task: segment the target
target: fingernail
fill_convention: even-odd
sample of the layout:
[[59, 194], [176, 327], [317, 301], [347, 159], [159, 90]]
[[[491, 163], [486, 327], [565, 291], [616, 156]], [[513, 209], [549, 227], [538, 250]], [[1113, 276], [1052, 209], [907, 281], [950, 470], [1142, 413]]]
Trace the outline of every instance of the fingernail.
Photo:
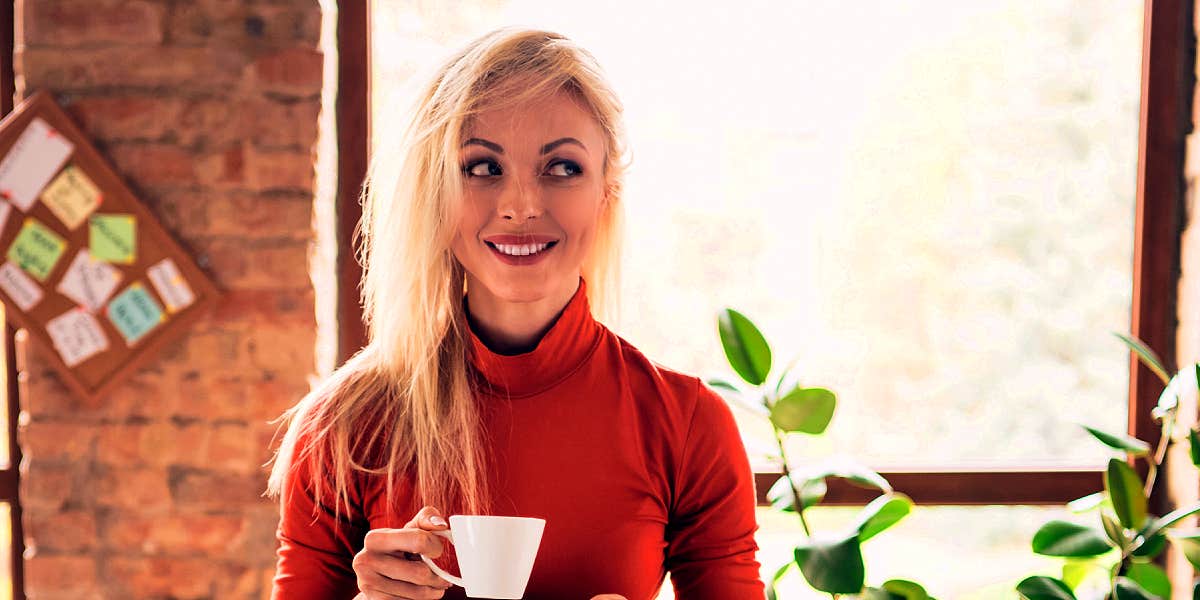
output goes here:
[[446, 526], [447, 524], [443, 518], [439, 516], [433, 516], [429, 518], [430, 523], [436, 526]]

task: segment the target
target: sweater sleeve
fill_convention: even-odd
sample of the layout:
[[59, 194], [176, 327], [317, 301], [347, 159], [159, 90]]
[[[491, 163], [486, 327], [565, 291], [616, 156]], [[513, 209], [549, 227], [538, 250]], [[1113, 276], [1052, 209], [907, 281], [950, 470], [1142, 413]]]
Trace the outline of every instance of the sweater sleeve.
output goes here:
[[756, 495], [752, 471], [732, 413], [722, 398], [697, 380], [697, 399], [683, 451], [671, 516], [667, 528], [667, 551], [666, 566], [670, 573], [676, 597], [680, 600], [722, 599], [726, 600], [763, 599], [765, 592], [756, 555], [758, 548], [754, 535], [758, 527], [756, 520]]
[[[361, 548], [368, 526], [357, 505], [357, 494], [351, 493], [351, 514], [347, 515], [345, 509], [336, 519], [330, 502], [316, 502], [311, 486], [313, 476], [310, 461], [302, 460], [294, 463], [284, 481], [280, 496], [280, 521], [276, 531], [278, 543], [276, 573], [273, 582], [271, 600], [350, 600], [358, 594], [357, 581], [352, 566], [353, 558]], [[297, 450], [303, 446], [298, 442]]]

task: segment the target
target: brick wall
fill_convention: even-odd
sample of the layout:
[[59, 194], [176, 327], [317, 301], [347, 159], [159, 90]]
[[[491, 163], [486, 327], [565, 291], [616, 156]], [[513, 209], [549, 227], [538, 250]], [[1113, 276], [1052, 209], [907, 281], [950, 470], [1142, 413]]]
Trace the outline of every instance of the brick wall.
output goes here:
[[223, 306], [104, 401], [92, 405], [72, 395], [39, 357], [48, 350], [28, 343], [20, 440], [26, 457], [21, 488], [27, 546], [26, 587], [29, 598], [259, 598], [268, 593], [274, 562], [275, 505], [261, 497], [272, 427], [266, 423], [306, 391], [314, 368], [315, 318], [307, 255], [313, 242], [314, 152], [322, 85], [321, 12], [317, 0], [17, 0], [16, 65], [18, 99], [40, 89], [51, 90], [132, 188], [228, 294]]

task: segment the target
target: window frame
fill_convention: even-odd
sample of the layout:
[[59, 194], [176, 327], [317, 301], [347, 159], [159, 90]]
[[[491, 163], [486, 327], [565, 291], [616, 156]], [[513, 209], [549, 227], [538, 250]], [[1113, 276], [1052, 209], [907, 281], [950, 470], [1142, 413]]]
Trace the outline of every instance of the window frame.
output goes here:
[[[1192, 65], [1191, 2], [1180, 0], [1144, 0], [1144, 12], [1132, 301], [1131, 331], [1171, 363], [1175, 357], [1176, 305], [1182, 207], [1186, 185], [1183, 176], [1184, 141], [1191, 124]], [[367, 342], [358, 292], [362, 271], [353, 254], [352, 239], [362, 214], [358, 201], [370, 150], [370, 2], [338, 2], [338, 90], [336, 104], [339, 176], [337, 202], [339, 365]], [[1102, 468], [1041, 468], [1014, 466], [994, 469], [935, 469], [891, 470], [880, 473], [896, 488], [911, 496], [918, 505], [1059, 505], [1103, 488]], [[1161, 390], [1159, 380], [1130, 353], [1128, 433], [1156, 445], [1161, 431], [1149, 414]], [[824, 505], [861, 505], [873, 499], [873, 492], [832, 480]], [[781, 472], [755, 472], [759, 506], [769, 505], [764, 496]], [[1166, 478], [1160, 478], [1155, 489], [1166, 485]], [[1167, 494], [1159, 493], [1151, 501], [1164, 499]]]

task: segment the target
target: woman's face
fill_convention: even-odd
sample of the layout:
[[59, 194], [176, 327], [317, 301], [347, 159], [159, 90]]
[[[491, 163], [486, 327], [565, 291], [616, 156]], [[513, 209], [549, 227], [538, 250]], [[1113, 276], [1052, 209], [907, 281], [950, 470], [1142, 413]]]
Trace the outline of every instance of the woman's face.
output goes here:
[[528, 302], [574, 290], [585, 257], [590, 250], [604, 203], [606, 187], [602, 173], [605, 149], [600, 126], [578, 101], [565, 92], [530, 104], [479, 113], [467, 127], [459, 153], [465, 199], [452, 250], [467, 272], [468, 286], [477, 293], [477, 282], [499, 301]]

